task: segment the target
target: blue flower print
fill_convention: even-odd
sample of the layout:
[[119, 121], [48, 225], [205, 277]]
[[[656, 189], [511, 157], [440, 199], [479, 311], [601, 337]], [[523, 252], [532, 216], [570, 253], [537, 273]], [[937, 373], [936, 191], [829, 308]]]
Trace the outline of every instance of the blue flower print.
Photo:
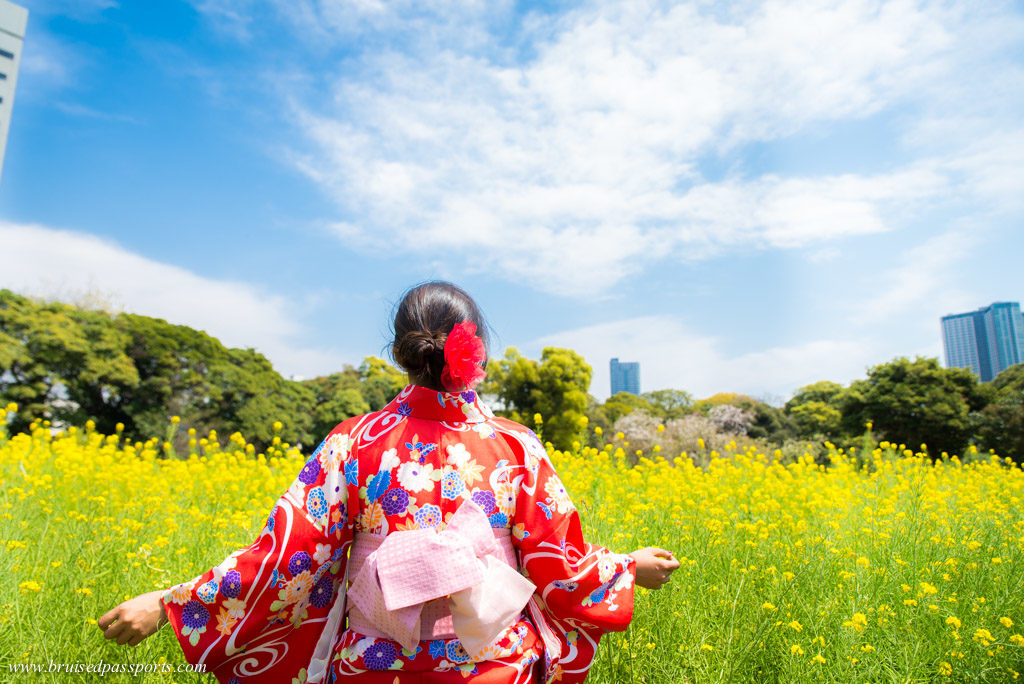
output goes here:
[[448, 642], [446, 649], [446, 654], [449, 660], [455, 663], [460, 664], [469, 661], [469, 655], [459, 640], [456, 639]]
[[307, 509], [312, 517], [317, 519], [326, 515], [328, 511], [328, 506], [325, 495], [321, 487], [315, 487], [308, 492], [306, 503]]
[[432, 658], [437, 658], [445, 656], [445, 645], [443, 640], [435, 639], [430, 642], [429, 649], [429, 653]]
[[212, 579], [196, 589], [196, 595], [205, 603], [209, 604], [215, 600], [218, 589], [218, 585], [216, 579]]
[[347, 461], [344, 466], [344, 470], [347, 484], [355, 487], [358, 483], [358, 461], [354, 459], [353, 460]]
[[411, 407], [407, 401], [403, 401], [399, 403], [397, 411], [398, 411], [398, 414], [404, 417], [408, 417], [412, 415], [412, 411]]
[[417, 524], [421, 528], [433, 528], [439, 526], [441, 522], [441, 511], [438, 506], [431, 504], [426, 504], [419, 509], [415, 514], [414, 518]]
[[492, 528], [500, 528], [508, 526], [508, 519], [505, 513], [497, 512], [490, 516], [489, 521]]
[[445, 499], [453, 500], [461, 494], [465, 488], [464, 481], [459, 473], [451, 471], [444, 475], [442, 482], [442, 497]]
[[391, 477], [389, 471], [382, 470], [370, 479], [367, 489], [367, 498], [369, 502], [373, 502], [383, 497], [389, 486]]

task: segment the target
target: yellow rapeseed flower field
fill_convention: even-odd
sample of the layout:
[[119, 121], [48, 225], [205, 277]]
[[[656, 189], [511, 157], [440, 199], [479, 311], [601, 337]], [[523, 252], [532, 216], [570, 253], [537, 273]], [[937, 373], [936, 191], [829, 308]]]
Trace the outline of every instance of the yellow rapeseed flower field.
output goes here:
[[[689, 456], [652, 452], [633, 466], [620, 446], [549, 452], [579, 510], [589, 539], [622, 552], [649, 545], [672, 549], [682, 566], [660, 593], [638, 589], [635, 618], [629, 631], [604, 638], [591, 682], [1013, 681], [1024, 662], [1024, 536], [1024, 471], [995, 456], [970, 454], [933, 463], [928, 456], [884, 443], [869, 453], [852, 454], [833, 448], [827, 468], [807, 455], [792, 463], [753, 448]], [[271, 507], [305, 464], [301, 450], [278, 440], [262, 454], [240, 436], [191, 435], [187, 454], [174, 454], [171, 444], [179, 422], [169, 419], [167, 434], [130, 444], [120, 434], [102, 435], [90, 425], [54, 433], [47, 424], [35, 425], [31, 434], [8, 437], [0, 423], [0, 680], [7, 680], [8, 664], [30, 662], [184, 662], [169, 627], [132, 650], [103, 640], [94, 620], [123, 599], [190, 579], [255, 539]], [[173, 674], [173, 681], [208, 681], [197, 675]], [[24, 681], [63, 681], [43, 674]]]

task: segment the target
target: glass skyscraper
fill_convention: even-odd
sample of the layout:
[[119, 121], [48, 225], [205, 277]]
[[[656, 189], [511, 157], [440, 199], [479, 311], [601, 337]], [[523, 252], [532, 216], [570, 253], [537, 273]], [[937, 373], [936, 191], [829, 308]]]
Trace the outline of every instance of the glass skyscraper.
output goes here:
[[983, 383], [990, 381], [1003, 370], [1013, 365], [1024, 362], [1024, 319], [1018, 302], [997, 302], [989, 306], [970, 312], [945, 316], [941, 319], [945, 354], [947, 367], [971, 368]]
[[622, 392], [626, 392], [636, 395], [640, 395], [640, 370], [638, 362], [619, 362], [618, 358], [611, 358], [610, 365], [611, 393], [613, 395]]
[[0, 0], [0, 173], [2, 169], [8, 129], [10, 124], [11, 114], [23, 40], [27, 22], [28, 12], [22, 7], [6, 0]]

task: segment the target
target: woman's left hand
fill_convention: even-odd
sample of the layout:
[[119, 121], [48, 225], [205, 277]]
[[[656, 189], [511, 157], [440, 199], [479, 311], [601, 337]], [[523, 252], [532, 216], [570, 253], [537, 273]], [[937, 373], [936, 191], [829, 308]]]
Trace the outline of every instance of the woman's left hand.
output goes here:
[[97, 620], [97, 625], [104, 633], [106, 639], [116, 639], [118, 644], [136, 646], [143, 640], [157, 631], [168, 620], [159, 599], [167, 590], [158, 590], [137, 596], [120, 604], [109, 611]]

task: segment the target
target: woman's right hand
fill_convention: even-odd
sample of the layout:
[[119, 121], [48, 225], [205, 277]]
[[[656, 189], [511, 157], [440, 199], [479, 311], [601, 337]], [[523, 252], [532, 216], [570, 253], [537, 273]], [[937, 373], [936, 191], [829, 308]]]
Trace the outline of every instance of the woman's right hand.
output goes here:
[[679, 561], [675, 559], [671, 552], [660, 548], [652, 547], [646, 547], [628, 554], [636, 560], [636, 584], [649, 589], [656, 590], [662, 588], [669, 580], [673, 571], [679, 567]]

